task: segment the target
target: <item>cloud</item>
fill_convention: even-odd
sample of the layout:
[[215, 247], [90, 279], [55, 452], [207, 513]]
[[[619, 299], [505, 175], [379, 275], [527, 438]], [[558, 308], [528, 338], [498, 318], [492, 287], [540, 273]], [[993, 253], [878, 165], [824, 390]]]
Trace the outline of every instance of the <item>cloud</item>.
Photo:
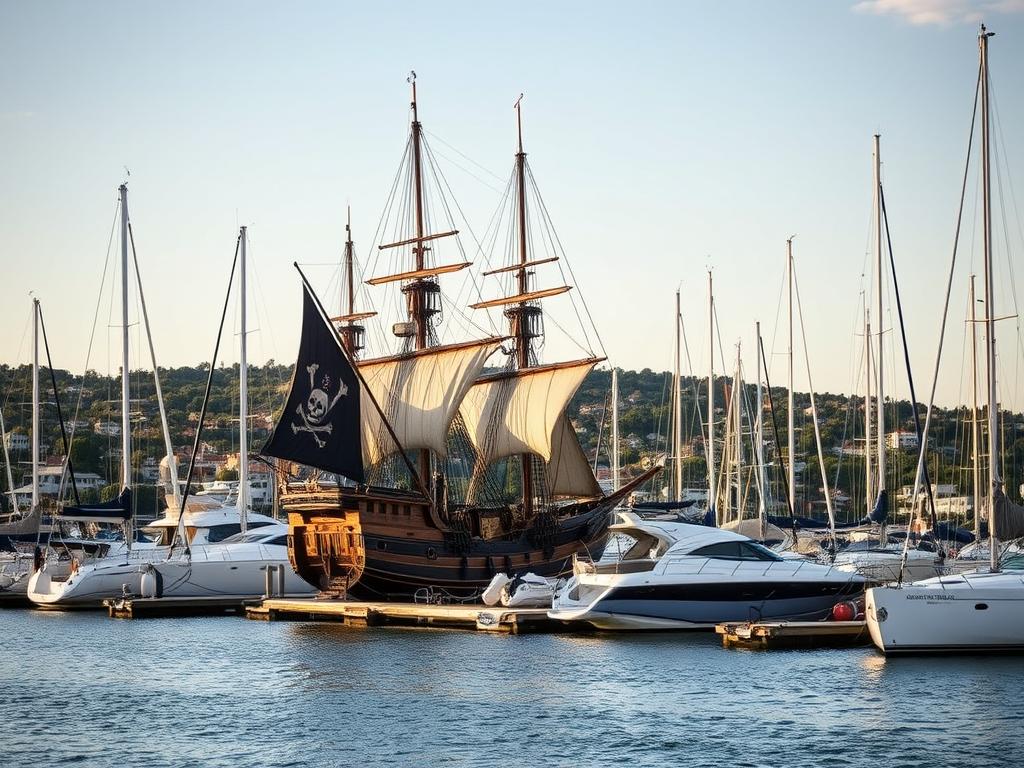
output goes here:
[[913, 25], [938, 25], [947, 26], [966, 23], [976, 24], [993, 15], [1024, 12], [1024, 0], [858, 0], [853, 7], [854, 11], [879, 15], [895, 15], [901, 17]]

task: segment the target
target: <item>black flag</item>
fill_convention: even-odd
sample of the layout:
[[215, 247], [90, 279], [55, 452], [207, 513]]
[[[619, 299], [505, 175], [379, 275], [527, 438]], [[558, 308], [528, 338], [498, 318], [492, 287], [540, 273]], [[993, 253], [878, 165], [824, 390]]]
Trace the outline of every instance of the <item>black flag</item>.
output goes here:
[[356, 482], [365, 482], [360, 434], [360, 385], [353, 367], [341, 349], [336, 333], [325, 321], [308, 289], [304, 287], [304, 306], [300, 348], [286, 406], [272, 434], [262, 450], [263, 454], [299, 463], [342, 475]]

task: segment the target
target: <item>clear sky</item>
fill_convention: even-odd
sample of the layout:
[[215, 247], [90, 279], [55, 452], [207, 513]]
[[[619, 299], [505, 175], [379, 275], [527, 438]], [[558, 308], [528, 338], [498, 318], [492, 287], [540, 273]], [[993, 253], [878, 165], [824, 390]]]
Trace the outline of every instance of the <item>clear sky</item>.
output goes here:
[[[793, 234], [816, 390], [851, 391], [860, 293], [870, 280], [871, 136], [881, 132], [884, 182], [919, 389], [931, 375], [964, 161], [977, 64], [977, 22], [982, 16], [997, 35], [990, 44], [997, 126], [1009, 141], [998, 157], [1009, 241], [1019, 260], [1021, 225], [1011, 183], [1022, 186], [1024, 122], [1024, 3], [1017, 0], [848, 0], [796, 2], [524, 2], [520, 3], [20, 2], [0, 0], [0, 305], [4, 306], [0, 361], [26, 361], [29, 291], [42, 299], [56, 365], [76, 370], [84, 367], [118, 188], [130, 168], [131, 212], [158, 354], [162, 365], [195, 364], [210, 357], [238, 224], [249, 224], [260, 291], [249, 305], [258, 315], [250, 359], [294, 360], [301, 297], [290, 262], [331, 263], [342, 253], [345, 206], [351, 202], [357, 250], [365, 258], [404, 147], [408, 125], [408, 70], [417, 70], [422, 119], [469, 225], [481, 233], [490, 219], [515, 151], [513, 101], [525, 91], [526, 142], [532, 167], [611, 361], [626, 368], [671, 367], [673, 290], [682, 287], [684, 321], [698, 374], [706, 356], [706, 269], [714, 268], [720, 334], [730, 361], [741, 338], [751, 378], [754, 321], [761, 320], [769, 349], [785, 349], [776, 331], [787, 236]], [[939, 400], [960, 400], [967, 273], [978, 268], [976, 180], [972, 178]], [[1018, 405], [1019, 334], [1012, 320], [1000, 326], [1003, 399]], [[116, 373], [119, 355], [108, 289], [89, 367]], [[1014, 314], [1015, 284], [1000, 231], [999, 314]], [[544, 353], [551, 360], [574, 353], [553, 339]], [[331, 283], [331, 268], [310, 267], [322, 291]], [[784, 383], [782, 359], [774, 357], [772, 383]], [[902, 366], [892, 393], [906, 396]]]

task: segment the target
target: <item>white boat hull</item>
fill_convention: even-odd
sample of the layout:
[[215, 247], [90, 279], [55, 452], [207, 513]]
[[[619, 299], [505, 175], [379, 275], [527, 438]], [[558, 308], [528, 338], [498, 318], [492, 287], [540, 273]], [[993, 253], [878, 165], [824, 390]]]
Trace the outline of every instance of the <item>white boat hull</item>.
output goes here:
[[[154, 569], [159, 573], [159, 595], [163, 597], [204, 597], [254, 599], [264, 596], [266, 588], [266, 571], [283, 565], [285, 574], [284, 596], [307, 596], [316, 592], [315, 588], [296, 575], [286, 559], [241, 559], [223, 560], [176, 557], [171, 560], [108, 558], [109, 562], [100, 562], [82, 567], [65, 579], [51, 577], [49, 570], [45, 567], [32, 576], [28, 584], [28, 596], [38, 607], [59, 609], [100, 608], [104, 599], [143, 595], [142, 576]], [[274, 575], [274, 590], [278, 589]]]
[[1024, 574], [1018, 573], [975, 573], [936, 579], [900, 587], [877, 587], [866, 591], [866, 619], [871, 637], [876, 646], [885, 653], [970, 652], [1024, 650]]

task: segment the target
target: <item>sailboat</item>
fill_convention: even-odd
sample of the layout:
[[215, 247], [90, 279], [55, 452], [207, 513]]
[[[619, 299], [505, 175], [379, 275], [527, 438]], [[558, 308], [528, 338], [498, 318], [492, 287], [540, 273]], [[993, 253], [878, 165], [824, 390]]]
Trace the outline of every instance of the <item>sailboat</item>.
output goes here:
[[883, 284], [883, 254], [882, 243], [883, 231], [881, 188], [880, 135], [873, 136], [873, 197], [875, 218], [876, 294], [878, 316], [877, 349], [871, 350], [869, 315], [865, 320], [868, 393], [872, 382], [871, 360], [873, 354], [875, 363], [876, 405], [875, 444], [877, 474], [872, 478], [870, 461], [871, 411], [870, 393], [865, 400], [865, 415], [866, 433], [865, 454], [868, 463], [866, 499], [870, 500], [872, 484], [877, 488], [877, 497], [873, 508], [868, 510], [867, 521], [878, 524], [879, 542], [854, 542], [835, 555], [834, 562], [838, 568], [859, 572], [874, 583], [886, 583], [900, 579], [901, 569], [907, 581], [916, 581], [939, 575], [943, 565], [941, 557], [936, 552], [915, 548], [907, 550], [904, 564], [904, 546], [890, 542], [886, 530], [889, 502], [889, 493], [887, 487], [887, 463], [884, 388], [884, 330], [882, 326], [884, 289]]
[[873, 588], [866, 592], [866, 617], [872, 640], [886, 654], [916, 652], [973, 652], [985, 650], [1024, 650], [1024, 571], [1001, 569], [997, 542], [1024, 537], [1024, 509], [1006, 498], [1000, 473], [998, 430], [998, 404], [996, 383], [995, 298], [993, 274], [989, 120], [989, 84], [988, 43], [993, 34], [982, 25], [979, 35], [979, 88], [980, 92], [984, 263], [985, 285], [985, 318], [988, 442], [989, 461], [986, 506], [989, 519], [989, 569], [929, 579], [917, 583]]
[[[402, 285], [407, 319], [392, 326], [401, 351], [384, 357], [362, 358], [362, 314], [349, 302], [346, 312], [332, 322], [303, 275], [304, 310], [300, 350], [286, 407], [262, 453], [340, 476], [337, 482], [319, 473], [281, 488], [280, 503], [292, 528], [290, 554], [295, 571], [330, 595], [393, 599], [467, 597], [481, 592], [498, 572], [554, 577], [568, 572], [575, 554], [601, 555], [608, 537], [609, 511], [659, 469], [652, 469], [604, 496], [565, 412], [570, 399], [600, 357], [544, 364], [538, 358], [537, 340], [544, 334], [541, 300], [570, 291], [570, 286], [530, 288], [535, 267], [558, 260], [532, 256], [527, 229], [527, 166], [520, 128], [513, 181], [516, 247], [509, 249], [514, 262], [484, 273], [514, 280], [511, 294], [470, 305], [475, 310], [501, 308], [510, 325], [509, 334], [440, 344], [441, 277], [466, 269], [471, 262], [439, 263], [433, 249], [459, 234], [457, 229], [431, 232], [424, 187], [425, 146], [413, 73], [410, 132], [406, 150], [409, 198], [401, 203], [413, 228], [397, 241], [377, 246], [379, 251], [399, 252], [398, 270], [368, 280], [370, 286]], [[500, 371], [484, 372], [484, 365], [500, 347], [507, 358]]]
[[[272, 518], [247, 510], [247, 410], [246, 315], [244, 298], [241, 303], [240, 401], [240, 485], [237, 509], [190, 498], [188, 481], [184, 490], [178, 488], [169, 437], [165, 431], [174, 497], [169, 513], [144, 528], [154, 539], [136, 543], [89, 563], [74, 564], [70, 571], [56, 570], [49, 561], [33, 574], [28, 585], [28, 598], [39, 607], [51, 609], [102, 607], [103, 601], [128, 595], [148, 597], [207, 597], [244, 600], [261, 596], [265, 590], [267, 570], [287, 564], [287, 529]], [[126, 185], [120, 186], [122, 249], [123, 388], [122, 393], [122, 490], [117, 499], [102, 505], [65, 507], [61, 516], [72, 519], [126, 524], [131, 518], [131, 444], [128, 387], [128, 249], [129, 227]], [[312, 593], [312, 587], [287, 569], [283, 593], [301, 595]], [[245, 296], [246, 228], [241, 227], [236, 254], [241, 254], [240, 289]], [[195, 436], [198, 445], [202, 425]]]

